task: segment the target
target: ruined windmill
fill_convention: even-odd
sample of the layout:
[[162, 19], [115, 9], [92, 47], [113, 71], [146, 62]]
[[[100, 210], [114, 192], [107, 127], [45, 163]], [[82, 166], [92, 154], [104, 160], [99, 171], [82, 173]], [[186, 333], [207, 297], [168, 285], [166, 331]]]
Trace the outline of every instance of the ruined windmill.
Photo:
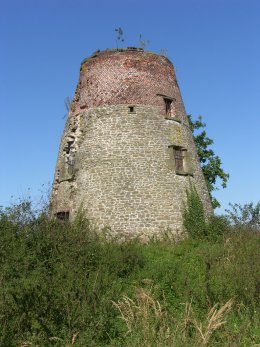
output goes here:
[[80, 207], [83, 207], [87, 217], [99, 227], [110, 226], [113, 233], [123, 238], [159, 234], [168, 227], [174, 231], [182, 231], [182, 213], [186, 195], [186, 191], [190, 184], [194, 185], [203, 203], [205, 210], [209, 215], [212, 211], [210, 199], [199, 161], [172, 63], [165, 56], [130, 47], [125, 49], [110, 49], [95, 53], [81, 63], [79, 82], [71, 106], [60, 147], [53, 186], [51, 201], [51, 214], [60, 219], [72, 218]]

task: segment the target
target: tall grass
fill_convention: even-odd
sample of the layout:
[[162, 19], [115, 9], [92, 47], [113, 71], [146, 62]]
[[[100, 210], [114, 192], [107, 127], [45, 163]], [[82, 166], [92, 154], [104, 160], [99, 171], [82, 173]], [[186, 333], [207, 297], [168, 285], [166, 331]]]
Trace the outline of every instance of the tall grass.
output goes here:
[[[203, 235], [187, 238], [177, 243], [169, 239], [154, 241], [144, 245], [136, 241], [121, 244], [113, 240], [108, 241], [102, 234], [97, 234], [89, 222], [80, 214], [73, 223], [61, 223], [48, 219], [46, 215], [32, 212], [30, 203], [22, 203], [0, 212], [0, 346], [6, 347], [19, 346], [152, 346], [228, 346], [255, 346], [260, 343], [259, 332], [260, 320], [259, 293], [260, 285], [259, 234], [251, 229], [229, 227], [223, 222], [206, 224], [207, 232]], [[211, 237], [215, 230], [219, 237]]]
[[150, 289], [136, 288], [135, 299], [125, 296], [117, 302], [112, 302], [120, 313], [119, 317], [126, 325], [127, 329], [125, 334], [126, 338], [125, 343], [126, 346], [188, 346], [192, 343], [193, 346], [209, 346], [211, 342], [211, 338], [215, 331], [223, 326], [226, 322], [224, 319], [226, 315], [231, 309], [233, 302], [231, 299], [218, 309], [216, 304], [211, 308], [205, 316], [202, 321], [197, 318], [192, 306], [192, 302], [185, 304], [185, 310], [182, 315], [177, 320], [175, 316], [169, 314], [166, 309], [166, 303], [162, 304], [157, 300], [153, 296]]

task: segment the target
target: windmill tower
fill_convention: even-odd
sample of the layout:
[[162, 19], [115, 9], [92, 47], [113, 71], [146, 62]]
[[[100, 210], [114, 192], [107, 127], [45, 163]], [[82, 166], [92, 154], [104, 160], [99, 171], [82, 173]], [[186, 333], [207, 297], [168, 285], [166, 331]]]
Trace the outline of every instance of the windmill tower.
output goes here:
[[56, 168], [51, 201], [51, 213], [60, 219], [72, 218], [82, 205], [87, 217], [99, 227], [110, 226], [113, 233], [123, 238], [158, 234], [167, 228], [177, 231], [182, 231], [182, 213], [186, 195], [186, 189], [193, 183], [202, 201], [207, 214], [212, 213], [210, 198], [199, 161], [172, 63], [165, 56], [130, 47], [126, 49], [111, 49], [95, 53], [81, 63], [79, 80], [61, 142]]

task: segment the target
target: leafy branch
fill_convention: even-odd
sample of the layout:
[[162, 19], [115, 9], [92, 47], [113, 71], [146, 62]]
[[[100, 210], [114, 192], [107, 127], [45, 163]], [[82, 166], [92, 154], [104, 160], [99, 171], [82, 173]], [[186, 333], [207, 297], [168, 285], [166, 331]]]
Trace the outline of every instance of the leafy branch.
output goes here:
[[202, 122], [202, 117], [200, 116], [195, 120], [192, 119], [191, 115], [188, 115], [191, 130], [193, 134], [194, 139], [203, 172], [208, 188], [211, 197], [213, 208], [220, 207], [220, 203], [216, 198], [212, 196], [212, 192], [218, 189], [216, 185], [218, 180], [220, 180], [222, 188], [226, 188], [228, 179], [229, 179], [229, 174], [224, 171], [222, 167], [222, 163], [220, 157], [215, 154], [212, 148], [208, 148], [215, 142], [208, 137], [206, 131], [204, 130], [197, 134], [194, 133], [202, 128], [206, 128], [206, 123]]

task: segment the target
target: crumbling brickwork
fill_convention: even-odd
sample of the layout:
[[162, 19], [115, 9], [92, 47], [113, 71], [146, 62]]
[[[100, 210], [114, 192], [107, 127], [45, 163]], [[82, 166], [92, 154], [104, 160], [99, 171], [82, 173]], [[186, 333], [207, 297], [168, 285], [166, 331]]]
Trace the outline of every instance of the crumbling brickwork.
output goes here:
[[[108, 50], [95, 54], [81, 63], [80, 77], [75, 96], [73, 106], [73, 115], [83, 110], [104, 105], [131, 104], [138, 104], [159, 106], [164, 110], [165, 105], [162, 95], [173, 96], [179, 93], [179, 89], [172, 64], [166, 57], [142, 50], [134, 49], [129, 49], [125, 50]], [[182, 108], [182, 100], [178, 98], [175, 102], [176, 113], [180, 113]]]
[[100, 51], [82, 62], [79, 81], [60, 146], [52, 194], [51, 211], [53, 215], [65, 212], [72, 218], [81, 205], [85, 209], [87, 216], [100, 228], [107, 226], [111, 227], [111, 232], [125, 239], [137, 236], [146, 237], [159, 234], [169, 227], [173, 232], [182, 232], [182, 213], [186, 197], [186, 190], [190, 184], [194, 184], [203, 202], [206, 212], [210, 214], [212, 209], [208, 192], [200, 165], [172, 64], [168, 59], [163, 56], [137, 49]]

